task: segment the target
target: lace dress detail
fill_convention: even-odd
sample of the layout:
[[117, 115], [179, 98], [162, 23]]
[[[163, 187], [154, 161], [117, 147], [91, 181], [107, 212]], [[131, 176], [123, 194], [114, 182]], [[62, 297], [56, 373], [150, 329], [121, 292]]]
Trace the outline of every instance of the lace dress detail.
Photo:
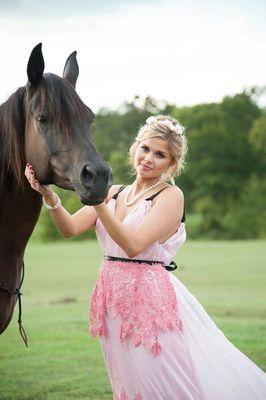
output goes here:
[[[121, 392], [121, 396], [120, 394], [119, 400], [129, 400], [129, 397], [127, 396], [125, 387], [123, 385]], [[135, 400], [142, 400], [142, 398], [140, 394], [138, 393], [137, 393], [134, 399]]]
[[103, 261], [101, 270], [95, 287], [92, 294], [90, 318], [90, 331], [93, 336], [97, 335], [101, 336], [106, 335], [105, 316], [108, 310], [114, 318], [120, 318], [121, 323], [120, 338], [122, 344], [128, 338], [135, 347], [141, 345], [152, 351], [155, 357], [159, 355], [161, 351], [161, 346], [159, 338], [159, 333], [169, 330], [183, 331], [183, 325], [180, 319], [179, 314], [177, 301], [175, 293], [167, 271], [158, 264], [153, 265], [122, 262]]

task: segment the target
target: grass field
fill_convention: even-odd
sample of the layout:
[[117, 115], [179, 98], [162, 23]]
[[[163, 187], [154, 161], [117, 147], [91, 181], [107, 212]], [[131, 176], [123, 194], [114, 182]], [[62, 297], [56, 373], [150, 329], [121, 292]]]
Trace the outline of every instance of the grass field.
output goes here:
[[[29, 340], [29, 349], [25, 348], [19, 336], [17, 325], [17, 307], [10, 328], [0, 337], [0, 400], [65, 400], [76, 399], [111, 400], [112, 396], [99, 345], [98, 339], [92, 339], [88, 333], [88, 307], [89, 297], [96, 278], [101, 257], [101, 253], [96, 242], [92, 241], [80, 242], [65, 241], [51, 244], [30, 243], [25, 254], [26, 272], [23, 288], [23, 321]], [[179, 266], [176, 275], [198, 299], [227, 337], [231, 341], [260, 367], [266, 370], [266, 263], [265, 241], [210, 242], [188, 241], [180, 251], [176, 260]]]

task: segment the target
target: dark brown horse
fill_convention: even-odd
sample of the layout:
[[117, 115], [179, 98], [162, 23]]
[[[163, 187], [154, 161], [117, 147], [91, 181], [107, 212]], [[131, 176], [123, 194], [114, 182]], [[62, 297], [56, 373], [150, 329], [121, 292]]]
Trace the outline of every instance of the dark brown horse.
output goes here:
[[38, 219], [42, 203], [41, 197], [36, 191], [32, 190], [24, 175], [25, 166], [27, 162], [31, 163], [41, 184], [54, 184], [65, 189], [75, 190], [82, 203], [89, 205], [95, 205], [103, 201], [107, 194], [111, 179], [110, 169], [105, 161], [98, 154], [92, 142], [91, 135], [91, 125], [94, 119], [94, 114], [81, 100], [74, 89], [79, 72], [75, 52], [70, 55], [66, 62], [62, 78], [50, 73], [44, 75], [44, 61], [41, 49], [41, 43], [33, 49], [29, 59], [27, 68], [28, 80], [26, 86], [19, 88], [5, 103], [0, 106], [0, 334], [6, 329], [12, 317], [18, 295], [14, 294], [20, 286], [24, 251], [29, 238]]

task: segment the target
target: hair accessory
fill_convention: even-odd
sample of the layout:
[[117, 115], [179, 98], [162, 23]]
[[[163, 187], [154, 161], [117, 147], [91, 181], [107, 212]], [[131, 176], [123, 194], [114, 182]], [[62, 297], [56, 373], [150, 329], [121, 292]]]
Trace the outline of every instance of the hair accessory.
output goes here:
[[146, 124], [149, 125], [153, 124], [153, 123], [157, 122], [157, 118], [153, 116], [151, 116], [146, 119]]
[[167, 119], [163, 120], [157, 120], [157, 118], [153, 116], [147, 118], [146, 123], [148, 125], [158, 122], [163, 125], [167, 126], [171, 131], [181, 136], [182, 135], [184, 131], [184, 127], [181, 124], [177, 123], [174, 125], [171, 121]]

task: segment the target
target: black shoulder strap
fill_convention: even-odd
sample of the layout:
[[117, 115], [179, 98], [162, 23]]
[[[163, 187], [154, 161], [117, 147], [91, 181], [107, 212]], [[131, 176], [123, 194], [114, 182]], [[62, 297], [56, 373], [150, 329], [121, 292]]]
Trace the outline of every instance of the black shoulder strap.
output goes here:
[[184, 208], [183, 215], [181, 221], [181, 222], [185, 222], [186, 219], [185, 206], [184, 204]]
[[[147, 200], [152, 200], [164, 190], [168, 187], [166, 187], [162, 189], [153, 195], [148, 198], [144, 199], [146, 200], [149, 201]], [[184, 208], [183, 215], [181, 221], [181, 222], [185, 222], [186, 218], [185, 211], [185, 206], [184, 204]]]
[[112, 198], [114, 199], [118, 199], [117, 198], [119, 194], [126, 186], [127, 185], [122, 185], [119, 189], [113, 196]]
[[168, 187], [166, 187], [162, 189], [148, 198], [144, 199], [146, 200], [149, 201], [147, 200], [152, 200], [160, 193]]

